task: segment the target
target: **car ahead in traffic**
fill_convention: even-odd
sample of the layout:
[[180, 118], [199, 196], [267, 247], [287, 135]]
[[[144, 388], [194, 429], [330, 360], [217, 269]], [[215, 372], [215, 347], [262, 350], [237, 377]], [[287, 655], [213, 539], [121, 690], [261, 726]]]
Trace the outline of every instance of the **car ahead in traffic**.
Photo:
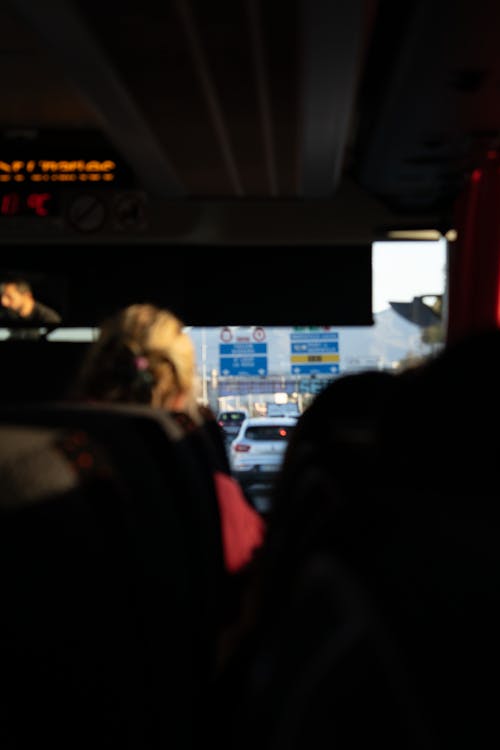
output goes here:
[[244, 408], [239, 408], [237, 409], [220, 411], [217, 416], [218, 425], [222, 428], [227, 445], [235, 438], [239, 431], [242, 422], [249, 416], [248, 411]]
[[242, 423], [237, 435], [230, 445], [229, 452], [230, 463], [233, 474], [239, 482], [249, 501], [260, 512], [265, 513], [270, 510], [271, 496], [276, 477], [280, 469], [288, 442], [297, 421], [297, 417], [248, 417]]

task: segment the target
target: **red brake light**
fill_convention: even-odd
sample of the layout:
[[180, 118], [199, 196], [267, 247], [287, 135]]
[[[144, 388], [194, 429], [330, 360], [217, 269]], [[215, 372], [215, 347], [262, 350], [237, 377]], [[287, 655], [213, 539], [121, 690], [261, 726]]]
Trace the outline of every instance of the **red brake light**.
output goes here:
[[237, 452], [248, 452], [250, 449], [250, 445], [246, 444], [239, 443], [234, 445], [233, 444], [233, 449]]
[[286, 437], [287, 435], [287, 430], [283, 428], [280, 428], [279, 431], [279, 435], [282, 437]]

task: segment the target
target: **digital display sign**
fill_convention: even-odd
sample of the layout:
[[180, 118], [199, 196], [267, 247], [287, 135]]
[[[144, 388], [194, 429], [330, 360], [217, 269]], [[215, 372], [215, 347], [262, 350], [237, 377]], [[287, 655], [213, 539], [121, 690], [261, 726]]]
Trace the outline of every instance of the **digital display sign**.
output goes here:
[[107, 188], [118, 189], [135, 187], [136, 181], [132, 171], [106, 137], [101, 132], [86, 130], [37, 130], [32, 132], [14, 131], [0, 136], [0, 189], [34, 191], [73, 188], [78, 191], [84, 188]]
[[40, 183], [110, 183], [115, 181], [117, 163], [111, 159], [100, 160], [90, 159], [56, 160], [52, 159], [4, 160], [0, 159], [0, 185], [8, 183], [29, 183], [33, 184]]
[[33, 191], [29, 192], [13, 191], [12, 192], [0, 193], [0, 217], [6, 217], [29, 216], [39, 217], [54, 216], [58, 214], [59, 207], [57, 198], [52, 192], [46, 191]]

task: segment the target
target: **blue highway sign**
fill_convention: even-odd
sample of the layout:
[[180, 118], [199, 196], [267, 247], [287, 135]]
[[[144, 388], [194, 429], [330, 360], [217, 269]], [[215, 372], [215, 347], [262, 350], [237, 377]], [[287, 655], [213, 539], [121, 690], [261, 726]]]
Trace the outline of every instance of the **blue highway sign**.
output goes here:
[[221, 376], [266, 376], [268, 371], [267, 347], [267, 343], [236, 342], [237, 343], [225, 343], [219, 345], [219, 369]]

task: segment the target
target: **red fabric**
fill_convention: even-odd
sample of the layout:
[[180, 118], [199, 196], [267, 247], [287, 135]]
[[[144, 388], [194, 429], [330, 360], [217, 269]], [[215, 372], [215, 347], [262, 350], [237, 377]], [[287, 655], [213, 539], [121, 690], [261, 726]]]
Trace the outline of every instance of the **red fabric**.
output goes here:
[[498, 208], [500, 204], [500, 155], [495, 151], [490, 151], [478, 160], [478, 168], [473, 171], [468, 184], [456, 202], [455, 213], [455, 225], [458, 237], [449, 254], [448, 291], [448, 319], [447, 342], [452, 343], [466, 335], [489, 328], [500, 326], [500, 223], [498, 219]]
[[236, 572], [245, 566], [251, 559], [255, 550], [262, 544], [265, 532], [265, 522], [258, 512], [251, 507], [246, 499], [240, 486], [235, 479], [220, 471], [215, 471], [214, 478], [221, 522], [224, 559], [227, 570], [232, 573]]

